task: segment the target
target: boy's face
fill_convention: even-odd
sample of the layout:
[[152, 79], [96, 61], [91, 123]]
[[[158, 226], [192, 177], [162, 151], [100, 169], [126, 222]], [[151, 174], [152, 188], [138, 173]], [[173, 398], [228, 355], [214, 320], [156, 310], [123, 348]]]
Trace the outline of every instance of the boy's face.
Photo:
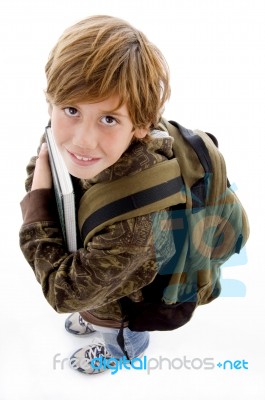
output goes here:
[[57, 106], [53, 105], [50, 112], [51, 116], [51, 123], [56, 142], [63, 157], [70, 174], [81, 179], [91, 179], [101, 172], [115, 163], [129, 146], [133, 137], [140, 138], [145, 137], [148, 131], [147, 129], [135, 129], [133, 132], [133, 126], [128, 113], [127, 106], [123, 105], [113, 113], [112, 111], [118, 106], [118, 98], [113, 96], [99, 103], [90, 103], [68, 104], [61, 106]]

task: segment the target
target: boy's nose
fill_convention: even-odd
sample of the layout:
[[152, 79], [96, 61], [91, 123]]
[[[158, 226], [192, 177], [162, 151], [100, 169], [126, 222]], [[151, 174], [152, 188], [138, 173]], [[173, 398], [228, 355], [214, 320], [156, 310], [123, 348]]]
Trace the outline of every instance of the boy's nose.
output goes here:
[[97, 135], [96, 130], [88, 126], [78, 126], [80, 127], [76, 127], [75, 133], [73, 137], [73, 144], [81, 148], [93, 149], [97, 147]]

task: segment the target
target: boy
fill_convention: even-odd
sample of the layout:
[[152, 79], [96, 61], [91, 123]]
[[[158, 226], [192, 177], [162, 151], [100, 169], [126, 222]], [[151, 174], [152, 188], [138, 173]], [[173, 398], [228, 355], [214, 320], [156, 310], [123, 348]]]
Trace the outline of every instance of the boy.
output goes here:
[[[118, 180], [123, 177], [132, 176], [157, 164], [173, 158], [172, 139], [167, 132], [159, 130], [158, 126], [164, 106], [170, 95], [168, 67], [160, 51], [140, 32], [121, 19], [107, 16], [94, 16], [79, 22], [65, 31], [52, 51], [46, 66], [47, 86], [46, 92], [52, 129], [58, 146], [74, 182], [77, 207], [82, 196], [96, 184]], [[112, 223], [97, 233], [84, 246], [81, 242], [77, 252], [69, 253], [64, 244], [57, 216], [46, 144], [42, 143], [38, 156], [32, 159], [28, 167], [28, 177], [26, 183], [27, 194], [21, 203], [24, 221], [20, 233], [20, 247], [32, 268], [47, 300], [57, 312], [72, 313], [67, 319], [65, 325], [67, 331], [78, 335], [89, 334], [96, 330], [101, 332], [104, 343], [92, 344], [75, 352], [71, 358], [71, 365], [82, 372], [90, 374], [104, 371], [92, 360], [113, 357], [119, 359], [125, 355], [130, 359], [140, 356], [148, 346], [149, 335], [147, 331], [133, 331], [128, 328], [128, 320], [121, 301], [124, 297], [136, 303], [142, 301], [142, 289], [153, 281], [161, 267], [165, 266], [175, 253], [169, 208], [163, 209], [163, 218], [158, 211]]]

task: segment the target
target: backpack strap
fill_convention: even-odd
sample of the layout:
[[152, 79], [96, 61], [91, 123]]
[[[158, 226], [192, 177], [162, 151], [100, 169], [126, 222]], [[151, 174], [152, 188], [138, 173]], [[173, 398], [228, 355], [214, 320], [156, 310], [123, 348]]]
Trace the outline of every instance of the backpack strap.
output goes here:
[[[198, 189], [203, 191], [205, 196], [205, 204], [210, 205], [215, 205], [222, 199], [222, 195], [226, 192], [227, 186], [227, 175], [225, 162], [221, 153], [219, 152], [217, 139], [211, 134], [197, 130], [194, 131], [186, 129], [176, 122], [162, 119], [160, 125], [161, 129], [166, 129], [174, 139], [173, 147], [174, 153], [179, 162], [185, 184], [187, 189], [191, 188], [191, 192], [188, 193], [187, 208], [194, 208], [194, 202]], [[210, 190], [208, 191], [209, 186]]]
[[134, 175], [123, 177], [114, 181], [100, 183], [93, 186], [82, 196], [78, 213], [78, 221], [82, 239], [85, 245], [95, 233], [101, 230], [106, 226], [115, 222], [142, 215], [164, 209], [180, 203], [186, 203], [186, 195], [178, 161], [174, 158], [155, 165]]
[[174, 121], [169, 121], [170, 124], [176, 127], [182, 136], [190, 145], [196, 153], [200, 162], [202, 165], [204, 169], [205, 173], [211, 173], [213, 169], [211, 160], [208, 149], [207, 148], [205, 144], [205, 143], [200, 136], [195, 134], [192, 130], [185, 128], [176, 122]]

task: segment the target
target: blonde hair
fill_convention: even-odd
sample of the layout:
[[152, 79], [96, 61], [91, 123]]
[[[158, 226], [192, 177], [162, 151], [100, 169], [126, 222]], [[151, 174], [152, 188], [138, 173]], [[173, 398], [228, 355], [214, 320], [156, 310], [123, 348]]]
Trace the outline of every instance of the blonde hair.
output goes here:
[[169, 73], [167, 63], [159, 49], [147, 39], [145, 35], [125, 21], [115, 17], [99, 15], [87, 18], [68, 28], [59, 39], [56, 45], [52, 50], [45, 68], [47, 80], [47, 86], [46, 95], [49, 102], [58, 105], [71, 105], [80, 102], [88, 102], [93, 103], [104, 100], [113, 95], [118, 95], [120, 101], [117, 108], [126, 103], [130, 117], [135, 128], [141, 128], [156, 124], [160, 118], [165, 103], [170, 96]]

